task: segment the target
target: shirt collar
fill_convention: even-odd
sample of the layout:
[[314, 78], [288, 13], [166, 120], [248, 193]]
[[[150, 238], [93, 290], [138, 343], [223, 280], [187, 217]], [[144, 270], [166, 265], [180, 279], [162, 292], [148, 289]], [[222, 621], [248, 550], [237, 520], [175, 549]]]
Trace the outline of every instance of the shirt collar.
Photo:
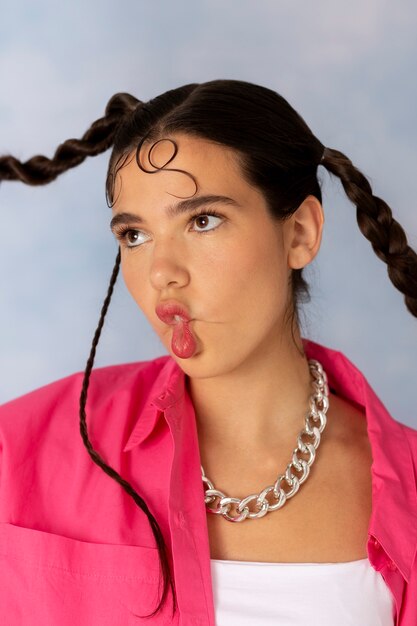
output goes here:
[[123, 451], [125, 452], [129, 451], [137, 445], [144, 442], [152, 433], [157, 424], [158, 420], [165, 409], [175, 404], [181, 399], [184, 394], [185, 388], [185, 375], [183, 371], [171, 356], [166, 356], [164, 364], [155, 378], [150, 390], [144, 409], [141, 411], [140, 416], [134, 425]]
[[409, 580], [417, 548], [417, 503], [412, 451], [405, 431], [401, 423], [393, 419], [360, 370], [342, 353], [309, 340], [303, 339], [304, 347], [308, 358], [315, 358], [320, 361], [328, 377], [328, 384], [340, 395], [364, 407], [367, 421], [367, 428], [372, 454], [372, 511], [369, 528], [369, 533], [374, 536], [407, 581]]
[[[394, 420], [373, 390], [362, 373], [344, 354], [308, 339], [301, 338], [307, 358], [315, 358], [321, 363], [326, 373], [329, 387], [339, 395], [364, 407], [367, 421], [367, 429], [372, 452], [372, 513], [370, 521], [369, 531], [377, 540], [408, 582], [416, 552], [417, 536], [417, 503], [412, 454], [409, 443], [401, 423]], [[152, 386], [145, 406], [133, 428], [123, 451], [127, 452], [149, 437], [166, 409], [174, 405], [180, 405], [185, 392], [185, 374], [174, 359], [168, 355]]]

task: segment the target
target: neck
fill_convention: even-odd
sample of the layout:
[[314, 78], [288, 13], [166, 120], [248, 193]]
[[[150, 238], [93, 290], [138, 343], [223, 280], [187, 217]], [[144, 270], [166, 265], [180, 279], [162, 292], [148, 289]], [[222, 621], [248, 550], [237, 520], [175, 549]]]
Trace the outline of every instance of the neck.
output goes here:
[[282, 451], [286, 458], [295, 446], [298, 433], [304, 425], [305, 418], [309, 410], [309, 399], [313, 392], [312, 379], [306, 355], [302, 356], [302, 342], [299, 334], [295, 334], [295, 341], [299, 348], [294, 343], [291, 336], [269, 345], [267, 350], [263, 349], [260, 357], [248, 359], [236, 369], [215, 377], [202, 379], [187, 378], [187, 384], [195, 411], [200, 449], [210, 451], [210, 454], [240, 454], [245, 456], [260, 455], [267, 462], [268, 456], [275, 467], [277, 462], [277, 452]]

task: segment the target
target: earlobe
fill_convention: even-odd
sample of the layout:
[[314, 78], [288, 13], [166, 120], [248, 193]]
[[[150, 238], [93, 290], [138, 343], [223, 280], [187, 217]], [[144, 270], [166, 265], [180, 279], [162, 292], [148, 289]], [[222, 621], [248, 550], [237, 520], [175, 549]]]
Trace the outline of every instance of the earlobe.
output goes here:
[[286, 233], [288, 240], [288, 266], [293, 269], [300, 269], [306, 266], [314, 259], [318, 252], [320, 247], [324, 222], [324, 214], [322, 205], [315, 196], [308, 195], [291, 217], [286, 223]]

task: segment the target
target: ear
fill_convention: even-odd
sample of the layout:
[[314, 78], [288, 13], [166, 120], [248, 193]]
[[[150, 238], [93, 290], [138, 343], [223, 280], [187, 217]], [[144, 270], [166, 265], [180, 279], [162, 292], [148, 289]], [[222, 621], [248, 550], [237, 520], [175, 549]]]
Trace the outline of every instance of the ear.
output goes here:
[[284, 237], [288, 260], [288, 266], [293, 269], [299, 269], [309, 264], [315, 257], [320, 247], [324, 220], [324, 213], [322, 205], [314, 195], [308, 195], [289, 219], [284, 222]]

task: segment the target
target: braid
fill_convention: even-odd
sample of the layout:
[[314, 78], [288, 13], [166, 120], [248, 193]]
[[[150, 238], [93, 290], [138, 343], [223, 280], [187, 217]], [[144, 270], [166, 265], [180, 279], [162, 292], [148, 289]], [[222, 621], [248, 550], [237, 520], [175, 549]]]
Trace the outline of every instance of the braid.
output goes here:
[[165, 542], [159, 526], [144, 500], [120, 474], [107, 464], [100, 455], [93, 447], [88, 437], [86, 421], [86, 414], [85, 409], [91, 372], [93, 367], [95, 355], [101, 332], [119, 270], [121, 257], [119, 248], [110, 282], [107, 294], [103, 304], [98, 325], [95, 332], [85, 370], [80, 397], [79, 411], [80, 421], [80, 432], [85, 446], [93, 461], [107, 474], [122, 486], [125, 491], [130, 495], [138, 506], [147, 516], [157, 543], [158, 550], [161, 561], [164, 585], [161, 600], [159, 604], [150, 616], [154, 616], [158, 611], [162, 605], [168, 593], [168, 581], [174, 598], [173, 611], [175, 613], [176, 605], [176, 598], [175, 587], [170, 574]]
[[0, 157], [0, 180], [19, 180], [30, 185], [42, 185], [52, 181], [65, 171], [78, 165], [87, 157], [99, 154], [110, 148], [113, 143], [115, 133], [121, 121], [125, 116], [136, 108], [140, 101], [127, 93], [117, 93], [111, 97], [106, 107], [104, 117], [96, 120], [84, 134], [81, 139], [69, 139], [58, 146], [52, 159], [38, 154], [24, 163], [10, 155]]
[[417, 317], [417, 254], [408, 244], [406, 235], [402, 227], [394, 218], [391, 210], [386, 202], [372, 193], [372, 189], [367, 179], [352, 163], [344, 154], [334, 149], [325, 148], [321, 163], [329, 172], [339, 177], [346, 193], [349, 198], [357, 207], [357, 219], [359, 227], [364, 236], [371, 242], [373, 249], [379, 258], [387, 264], [389, 277], [394, 285], [404, 296], [406, 307], [413, 316]]

